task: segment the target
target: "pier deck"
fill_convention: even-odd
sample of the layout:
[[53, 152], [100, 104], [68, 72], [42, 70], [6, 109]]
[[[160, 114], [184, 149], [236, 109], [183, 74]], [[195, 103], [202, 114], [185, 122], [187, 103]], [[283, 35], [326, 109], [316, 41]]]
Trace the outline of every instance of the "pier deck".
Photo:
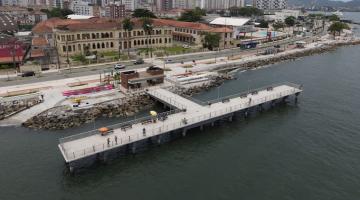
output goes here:
[[[284, 84], [265, 87], [261, 89], [254, 90], [249, 93], [233, 95], [216, 101], [200, 104], [178, 95], [164, 89], [156, 89], [148, 91], [149, 95], [158, 100], [177, 108], [179, 108], [166, 114], [168, 119], [162, 121], [150, 122], [152, 118], [140, 119], [132, 122], [128, 122], [111, 126], [113, 132], [106, 136], [101, 136], [99, 132], [96, 130], [60, 139], [59, 148], [64, 158], [67, 163], [78, 160], [113, 149], [117, 148], [139, 141], [159, 136], [165, 133], [181, 129], [185, 130], [223, 118], [231, 116], [233, 113], [292, 95], [297, 95], [302, 91], [300, 86], [289, 83]], [[144, 127], [146, 130], [146, 134], [143, 134]], [[108, 138], [111, 140], [108, 145]], [[116, 136], [117, 142], [115, 140]]]

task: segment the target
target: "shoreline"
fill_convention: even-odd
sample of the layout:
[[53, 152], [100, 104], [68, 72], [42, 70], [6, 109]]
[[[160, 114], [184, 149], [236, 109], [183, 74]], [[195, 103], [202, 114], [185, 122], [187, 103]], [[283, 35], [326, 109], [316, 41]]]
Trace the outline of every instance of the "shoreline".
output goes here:
[[[117, 99], [93, 105], [92, 107], [74, 110], [63, 106], [51, 108], [35, 116], [20, 125], [29, 128], [35, 129], [62, 130], [80, 126], [93, 121], [100, 117], [125, 117], [132, 116], [139, 112], [149, 108], [156, 103], [147, 94], [138, 94], [137, 96], [131, 97], [126, 97], [126, 99]], [[209, 83], [204, 84], [185, 89], [176, 89], [180, 93], [189, 96], [206, 91], [214, 87], [229, 79], [231, 72], [239, 70], [252, 70], [264, 66], [291, 60], [295, 60], [303, 57], [325, 53], [335, 50], [340, 47], [358, 45], [360, 44], [360, 39], [356, 38], [355, 40], [343, 41], [338, 41], [321, 45], [321, 46], [308, 47], [303, 49], [297, 49], [274, 54], [256, 57], [252, 60], [245, 60], [241, 59], [228, 63], [217, 64], [209, 71], [216, 71], [220, 74]]]

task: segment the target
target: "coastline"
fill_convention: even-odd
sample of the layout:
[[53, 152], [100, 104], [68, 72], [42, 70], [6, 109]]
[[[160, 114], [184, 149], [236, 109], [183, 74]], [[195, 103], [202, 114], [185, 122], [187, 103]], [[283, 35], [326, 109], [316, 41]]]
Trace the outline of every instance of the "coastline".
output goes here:
[[[96, 104], [91, 107], [74, 110], [65, 106], [51, 108], [33, 117], [22, 124], [22, 126], [35, 129], [61, 130], [79, 126], [86, 123], [90, 123], [97, 118], [102, 117], [123, 117], [132, 116], [137, 113], [153, 106], [155, 102], [144, 93], [122, 99], [117, 99], [102, 103]], [[249, 70], [268, 65], [313, 55], [320, 54], [335, 50], [343, 46], [360, 45], [360, 38], [352, 40], [329, 41], [321, 45], [309, 47], [302, 49], [295, 49], [274, 54], [257, 56], [252, 59], [240, 59], [225, 63], [213, 64], [206, 67], [212, 68], [207, 70], [218, 72], [220, 74], [209, 83], [200, 85], [185, 89], [178, 90], [177, 92], [188, 96], [208, 90], [211, 88], [216, 87], [224, 81], [231, 79], [229, 75], [232, 71], [239, 70]]]

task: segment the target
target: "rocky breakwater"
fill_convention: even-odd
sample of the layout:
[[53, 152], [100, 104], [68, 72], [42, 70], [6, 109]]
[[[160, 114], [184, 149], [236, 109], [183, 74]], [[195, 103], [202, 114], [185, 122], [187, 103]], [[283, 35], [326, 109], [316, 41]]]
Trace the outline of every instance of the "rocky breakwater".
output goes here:
[[214, 88], [220, 86], [224, 81], [233, 79], [233, 77], [227, 74], [222, 74], [220, 75], [211, 77], [211, 79], [209, 82], [198, 85], [188, 88], [177, 87], [172, 89], [171, 91], [175, 93], [180, 95], [191, 96], [195, 94], [197, 94], [201, 92], [208, 91], [212, 88]]
[[22, 111], [33, 106], [38, 104], [42, 102], [41, 98], [37, 96], [32, 98], [23, 99], [8, 101], [4, 101], [0, 102], [0, 120], [4, 119], [12, 115]]
[[52, 108], [30, 119], [22, 124], [26, 127], [37, 129], [42, 129], [59, 130], [79, 126], [85, 123], [89, 123], [93, 121], [99, 117], [122, 117], [131, 116], [140, 111], [146, 109], [151, 108], [155, 103], [149, 96], [140, 94], [129, 98], [118, 99], [97, 104], [87, 108], [74, 109], [67, 106], [61, 106]]
[[221, 72], [225, 72], [230, 71], [236, 69], [250, 69], [273, 64], [290, 60], [294, 60], [303, 57], [319, 54], [335, 50], [339, 47], [343, 46], [356, 45], [360, 45], [360, 39], [350, 40], [336, 41], [325, 44], [320, 45], [313, 47], [301, 49], [297, 49], [296, 51], [291, 51], [275, 54], [259, 57], [255, 59], [247, 61], [239, 61], [238, 63], [234, 63], [224, 66], [219, 67], [214, 70]]

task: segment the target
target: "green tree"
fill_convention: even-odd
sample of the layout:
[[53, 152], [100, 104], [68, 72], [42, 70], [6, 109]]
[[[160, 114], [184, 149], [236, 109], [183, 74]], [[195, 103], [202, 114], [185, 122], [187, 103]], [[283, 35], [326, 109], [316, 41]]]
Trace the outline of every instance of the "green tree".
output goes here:
[[210, 50], [214, 50], [214, 48], [218, 48], [220, 43], [220, 35], [216, 33], [205, 33], [204, 41], [203, 45], [204, 47], [209, 49]]
[[242, 8], [236, 7], [232, 7], [228, 10], [230, 10], [230, 16], [244, 16], [249, 17], [258, 16], [262, 16], [264, 14], [263, 11], [257, 8], [253, 7], [240, 7]]
[[330, 16], [327, 18], [331, 21], [340, 21], [340, 18], [336, 15], [334, 14]]
[[68, 9], [54, 8], [52, 10], [42, 9], [41, 11], [47, 14], [48, 18], [58, 17], [61, 18], [66, 18], [67, 15], [74, 14], [74, 12]]
[[132, 15], [132, 17], [139, 18], [157, 18], [154, 13], [149, 10], [145, 9], [135, 9]]
[[350, 29], [350, 26], [349, 28], [348, 24], [340, 22], [333, 22], [328, 29], [328, 31], [332, 33], [335, 37], [337, 33], [340, 34], [341, 34], [341, 32], [345, 29]]
[[192, 9], [194, 10], [189, 10], [181, 14], [181, 17], [177, 20], [181, 21], [192, 22], [197, 22], [202, 20], [202, 16], [204, 16], [206, 15], [206, 11], [197, 7], [198, 8]]
[[[145, 33], [148, 37], [149, 38], [146, 43], [147, 47], [147, 50], [149, 50], [149, 45], [151, 42], [151, 36], [153, 29], [153, 22], [151, 18], [142, 18], [142, 27]], [[152, 57], [152, 50], [150, 47], [151, 59]]]
[[268, 28], [269, 26], [268, 22], [264, 20], [261, 20], [259, 26], [261, 28]]
[[123, 29], [126, 31], [127, 31], [127, 40], [128, 46], [127, 44], [128, 49], [127, 47], [128, 52], [128, 56], [130, 59], [130, 47], [129, 49], [130, 45], [129, 47], [130, 39], [130, 32], [133, 30], [134, 24], [131, 20], [130, 18], [125, 18], [122, 22]]
[[286, 25], [282, 22], [276, 22], [272, 25], [275, 30], [283, 29], [285, 26]]
[[290, 27], [294, 26], [296, 22], [296, 18], [292, 16], [290, 16], [285, 19], [285, 24]]

